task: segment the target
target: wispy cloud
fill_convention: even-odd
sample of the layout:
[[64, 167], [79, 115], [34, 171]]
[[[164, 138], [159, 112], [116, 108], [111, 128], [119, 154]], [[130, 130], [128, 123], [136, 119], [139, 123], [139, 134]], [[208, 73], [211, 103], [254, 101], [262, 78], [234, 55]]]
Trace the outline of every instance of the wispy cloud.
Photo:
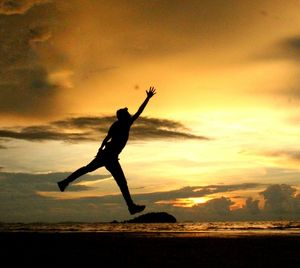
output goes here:
[[18, 14], [22, 14], [26, 13], [29, 9], [36, 5], [42, 4], [45, 3], [50, 2], [50, 0], [0, 0], [0, 14], [11, 15]]
[[0, 130], [0, 136], [3, 138], [18, 139], [32, 141], [58, 140], [67, 141], [75, 141], [90, 140], [94, 140], [92, 139], [87, 137], [89, 133], [60, 133], [59, 130], [55, 130], [50, 127], [40, 126], [34, 126], [36, 127], [17, 128], [19, 129], [9, 130]]
[[[0, 129], [0, 138], [19, 139], [31, 141], [59, 140], [72, 142], [87, 141], [93, 141], [97, 140], [107, 133], [110, 126], [116, 118], [112, 116], [105, 116], [103, 117], [84, 117], [70, 118], [63, 120], [51, 122], [46, 125], [8, 128], [4, 128]], [[131, 140], [168, 139], [174, 138], [179, 139], [190, 139], [209, 140], [208, 137], [196, 135], [189, 132], [189, 130], [181, 123], [173, 120], [141, 117], [135, 123], [132, 128], [131, 136]]]
[[282, 149], [284, 150], [276, 150], [266, 151], [258, 152], [258, 154], [269, 157], [276, 158], [284, 158], [288, 160], [299, 161], [300, 161], [300, 151], [298, 150], [286, 150]]
[[269, 47], [259, 53], [255, 56], [255, 60], [259, 59], [266, 60], [290, 60], [296, 62], [300, 61], [299, 60], [300, 54], [300, 35], [293, 35], [295, 36], [285, 37], [277, 41], [272, 43]]
[[[300, 46], [300, 34], [281, 38], [274, 42], [273, 42], [255, 55], [251, 56], [252, 60], [258, 61], [262, 61], [266, 62], [270, 61], [274, 62], [278, 61], [278, 65], [279, 64], [289, 63], [289, 67], [290, 69], [288, 79], [286, 79], [284, 84], [279, 88], [275, 88], [273, 94], [278, 96], [284, 100], [283, 105], [299, 105], [300, 96], [299, 83], [300, 83], [299, 76], [299, 72]], [[286, 73], [287, 68], [284, 64], [282, 68], [283, 68]]]

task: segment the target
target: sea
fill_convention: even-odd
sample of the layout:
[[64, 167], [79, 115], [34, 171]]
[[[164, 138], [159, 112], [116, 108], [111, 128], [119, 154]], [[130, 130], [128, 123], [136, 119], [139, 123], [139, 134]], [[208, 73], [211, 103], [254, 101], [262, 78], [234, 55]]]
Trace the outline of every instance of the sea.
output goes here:
[[173, 223], [91, 223], [73, 222], [51, 223], [0, 223], [0, 232], [25, 232], [58, 233], [119, 233], [149, 235], [190, 236], [236, 236], [259, 235], [275, 235], [300, 236], [300, 221], [255, 221], [247, 222], [195, 222]]

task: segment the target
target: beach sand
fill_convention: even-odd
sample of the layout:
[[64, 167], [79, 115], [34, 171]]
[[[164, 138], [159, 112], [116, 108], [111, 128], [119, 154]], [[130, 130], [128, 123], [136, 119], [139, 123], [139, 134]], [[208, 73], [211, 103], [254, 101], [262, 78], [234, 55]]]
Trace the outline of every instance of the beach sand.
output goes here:
[[150, 234], [136, 233], [55, 233], [3, 232], [0, 233], [1, 249], [0, 257], [2, 261], [7, 263], [4, 267], [13, 267], [21, 265], [25, 267], [95, 267], [281, 267], [289, 265], [299, 266], [300, 261], [300, 236], [286, 235], [265, 235], [223, 236], [196, 234], [181, 234], [177, 235], [165, 233]]

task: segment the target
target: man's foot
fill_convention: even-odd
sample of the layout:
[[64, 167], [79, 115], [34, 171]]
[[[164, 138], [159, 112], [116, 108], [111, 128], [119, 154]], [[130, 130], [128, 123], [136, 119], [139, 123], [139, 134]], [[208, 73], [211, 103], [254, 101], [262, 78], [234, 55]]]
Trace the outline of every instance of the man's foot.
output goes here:
[[132, 206], [128, 208], [131, 215], [141, 212], [145, 209], [146, 206], [144, 205], [137, 205], [136, 204], [132, 205]]
[[69, 183], [63, 180], [64, 181], [61, 181], [57, 182], [57, 184], [61, 192], [64, 192], [65, 188], [67, 187]]

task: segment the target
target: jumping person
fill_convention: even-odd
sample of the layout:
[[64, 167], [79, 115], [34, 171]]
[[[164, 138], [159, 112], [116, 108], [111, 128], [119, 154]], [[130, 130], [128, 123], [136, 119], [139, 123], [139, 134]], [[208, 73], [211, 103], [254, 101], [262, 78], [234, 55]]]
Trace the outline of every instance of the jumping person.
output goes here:
[[57, 182], [60, 191], [63, 192], [68, 185], [79, 177], [85, 174], [104, 166], [112, 175], [117, 183], [122, 193], [128, 207], [130, 214], [139, 213], [145, 209], [145, 205], [138, 205], [133, 202], [128, 188], [126, 179], [119, 162], [118, 156], [125, 146], [128, 140], [130, 128], [136, 119], [140, 116], [150, 99], [156, 92], [155, 87], [151, 87], [147, 92], [147, 96], [137, 112], [133, 115], [130, 114], [127, 107], [118, 110], [116, 114], [117, 119], [111, 126], [106, 137], [104, 139], [95, 158], [87, 165], [80, 168], [74, 172], [64, 180]]

